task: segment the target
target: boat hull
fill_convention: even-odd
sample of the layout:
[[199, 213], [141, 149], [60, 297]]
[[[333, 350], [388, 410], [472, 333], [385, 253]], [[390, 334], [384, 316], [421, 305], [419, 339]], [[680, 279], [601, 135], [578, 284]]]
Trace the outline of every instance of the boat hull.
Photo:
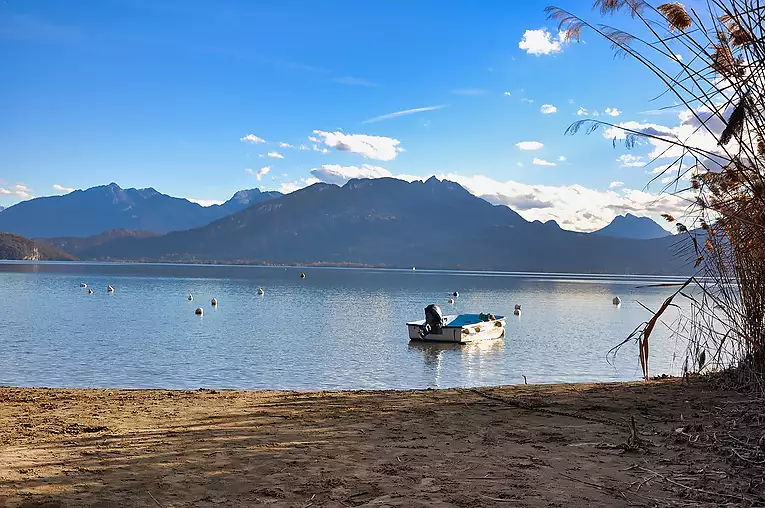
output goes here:
[[429, 334], [424, 337], [420, 337], [420, 327], [424, 324], [424, 320], [420, 321], [407, 323], [408, 332], [410, 340], [426, 342], [433, 342], [465, 344], [499, 339], [505, 337], [505, 326], [506, 322], [504, 317], [498, 317], [497, 319], [453, 326], [448, 325], [450, 321], [454, 321], [459, 316], [446, 316], [447, 323], [438, 334], [434, 333]]

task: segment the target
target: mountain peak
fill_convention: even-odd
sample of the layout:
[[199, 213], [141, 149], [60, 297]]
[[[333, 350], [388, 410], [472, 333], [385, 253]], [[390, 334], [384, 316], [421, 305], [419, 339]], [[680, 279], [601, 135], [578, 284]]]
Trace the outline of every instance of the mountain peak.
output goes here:
[[614, 218], [609, 225], [592, 233], [596, 235], [617, 237], [621, 238], [644, 239], [651, 239], [665, 237], [671, 234], [654, 221], [648, 217], [636, 216], [630, 213], [624, 215], [619, 215]]

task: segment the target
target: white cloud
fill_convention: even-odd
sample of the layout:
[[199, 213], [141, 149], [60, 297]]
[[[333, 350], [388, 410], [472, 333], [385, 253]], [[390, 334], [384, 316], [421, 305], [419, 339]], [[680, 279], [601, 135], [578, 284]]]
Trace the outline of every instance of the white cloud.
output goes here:
[[265, 155], [270, 158], [280, 159], [284, 159], [284, 156], [281, 154], [277, 152], [270, 152]]
[[590, 112], [586, 109], [582, 107], [580, 107], [577, 111], [576, 115], [581, 116], [588, 115], [589, 113]]
[[532, 162], [534, 165], [545, 166], [556, 166], [556, 163], [547, 161], [543, 159], [535, 158], [534, 158]]
[[326, 132], [315, 129], [314, 134], [321, 138], [324, 144], [339, 151], [357, 153], [367, 158], [376, 160], [389, 161], [395, 159], [400, 152], [405, 151], [399, 146], [401, 141], [389, 137], [360, 134], [346, 134], [340, 131], [334, 132]]
[[475, 96], [484, 95], [488, 93], [488, 91], [483, 89], [469, 88], [467, 89], [458, 89], [453, 91], [454, 94], [460, 95], [471, 96]]
[[528, 103], [534, 103], [535, 101], [534, 99], [522, 98], [521, 97], [521, 102]]
[[658, 195], [640, 191], [625, 189], [619, 192], [612, 190], [603, 191], [587, 188], [580, 185], [560, 186], [529, 185], [512, 181], [500, 182], [481, 175], [463, 176], [456, 174], [436, 175], [458, 183], [475, 195], [479, 196], [494, 204], [504, 204], [516, 210], [527, 220], [556, 220], [563, 228], [579, 231], [590, 231], [602, 228], [611, 222], [615, 216], [627, 213], [650, 216], [661, 222], [661, 213], [669, 213], [679, 217], [683, 215], [688, 203], [680, 197], [668, 195]]
[[542, 55], [546, 55], [562, 51], [562, 45], [565, 41], [565, 33], [560, 31], [556, 38], [550, 32], [545, 29], [538, 29], [536, 30], [526, 30], [523, 35], [521, 40], [518, 45], [520, 49], [524, 50], [529, 54], [538, 56]]
[[68, 194], [76, 190], [77, 189], [72, 188], [68, 188], [60, 185], [59, 184], [55, 184], [54, 183], [53, 188], [55, 191]]
[[279, 142], [279, 147], [282, 148], [294, 148], [294, 146], [288, 143], [284, 142]]
[[508, 96], [508, 97], [512, 95], [511, 92], [504, 92], [503, 94], [504, 96]]
[[399, 117], [423, 112], [438, 110], [446, 107], [449, 105], [439, 105], [435, 106], [432, 106], [417, 108], [410, 109], [382, 115], [366, 120], [362, 121], [361, 124], [366, 124]]
[[200, 205], [204, 207], [207, 207], [215, 205], [220, 205], [224, 203], [224, 201], [220, 200], [202, 199], [190, 198], [186, 198], [186, 200]]
[[5, 195], [14, 196], [23, 199], [29, 199], [33, 197], [32, 193], [31, 195], [32, 190], [23, 184], [17, 184], [9, 189], [0, 187], [0, 195]]
[[622, 167], [641, 167], [645, 165], [642, 156], [637, 156], [630, 154], [622, 154], [617, 160], [617, 162], [620, 162]]
[[561, 161], [562, 162], [567, 160], [565, 156], [559, 156], [558, 161]]
[[613, 181], [609, 184], [609, 188], [611, 188], [611, 189], [623, 187], [624, 183], [625, 182], [617, 181]]
[[284, 183], [280, 185], [279, 191], [284, 194], [288, 194], [303, 188], [320, 182], [317, 178], [309, 177], [310, 178], [303, 179], [296, 181]]
[[520, 167], [524, 167], [524, 163], [519, 161], [518, 163], [517, 161], [517, 166]]
[[620, 115], [622, 113], [616, 108], [606, 108], [605, 110], [605, 114], [609, 116], [616, 117]]
[[266, 142], [265, 140], [253, 134], [249, 134], [239, 139], [242, 143], [243, 142], [251, 144], [261, 144]]
[[543, 143], [535, 141], [525, 141], [515, 144], [516, 147], [522, 150], [537, 150], [543, 147], [544, 145]]
[[313, 136], [308, 136], [308, 140], [314, 143], [320, 143], [321, 141], [317, 137]]
[[321, 148], [317, 145], [313, 145], [312, 147], [313, 151], [318, 152], [324, 154], [326, 154], [330, 151], [326, 148]]
[[306, 145], [305, 144], [301, 144], [298, 148], [299, 150], [304, 151], [310, 150], [310, 148]]
[[541, 113], [546, 114], [551, 114], [557, 112], [557, 107], [554, 106], [550, 104], [543, 104], [540, 109]]
[[327, 164], [311, 170], [311, 174], [316, 178], [324, 182], [338, 185], [342, 185], [351, 179], [358, 178], [381, 178], [394, 176], [388, 170], [382, 167], [366, 164], [359, 167], [355, 166], [344, 166]]
[[570, 104], [574, 104], [575, 102], [573, 98], [569, 98], [571, 99], [568, 99], [568, 103]]
[[271, 169], [271, 167], [269, 166], [265, 166], [256, 171], [250, 168], [245, 169], [246, 172], [250, 174], [255, 176], [258, 181], [261, 181], [262, 177], [269, 173]]

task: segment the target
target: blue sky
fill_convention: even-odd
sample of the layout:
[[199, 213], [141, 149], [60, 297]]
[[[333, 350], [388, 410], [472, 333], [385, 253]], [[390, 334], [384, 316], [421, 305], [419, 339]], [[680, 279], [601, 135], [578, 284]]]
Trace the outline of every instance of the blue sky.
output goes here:
[[[0, 89], [0, 205], [7, 206], [23, 199], [114, 182], [124, 187], [153, 187], [167, 194], [208, 202], [227, 200], [236, 190], [255, 187], [289, 191], [318, 180], [340, 183], [352, 176], [450, 177], [493, 202], [508, 204], [530, 219], [555, 219], [568, 229], [588, 230], [604, 225], [617, 213], [630, 212], [654, 216], [677, 205], [644, 192], [650, 170], [640, 166], [653, 147], [615, 148], [601, 135], [562, 135], [571, 122], [597, 114], [616, 123], [625, 121], [677, 125], [677, 113], [651, 114], [650, 110], [667, 105], [648, 102], [663, 88], [634, 62], [614, 58], [607, 44], [589, 32], [580, 43], [562, 43], [543, 11], [551, 0], [519, 2], [417, 1], [329, 1], [81, 0], [77, 2], [4, 0], [0, 5], [0, 56], [4, 69]], [[568, 1], [557, 4], [598, 21], [589, 1]]]

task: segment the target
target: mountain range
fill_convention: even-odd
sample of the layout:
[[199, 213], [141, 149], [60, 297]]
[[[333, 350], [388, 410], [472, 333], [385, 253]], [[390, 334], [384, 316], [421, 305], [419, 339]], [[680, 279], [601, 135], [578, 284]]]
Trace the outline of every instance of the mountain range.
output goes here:
[[73, 256], [51, 246], [32, 241], [19, 235], [7, 233], [0, 233], [0, 259], [23, 260], [29, 260], [38, 261], [43, 260], [67, 261], [76, 260]]
[[81, 250], [77, 256], [83, 259], [123, 260], [247, 262], [271, 264], [350, 263], [376, 266], [555, 272], [672, 274], [688, 270], [688, 260], [675, 255], [678, 239], [674, 237], [640, 240], [566, 231], [553, 222], [528, 222], [507, 206], [493, 205], [471, 194], [456, 183], [434, 178], [410, 183], [390, 178], [351, 180], [342, 187], [319, 183], [272, 200], [265, 201], [201, 227], [146, 238], [120, 237]]
[[672, 235], [653, 220], [647, 217], [638, 217], [628, 213], [623, 216], [616, 216], [610, 224], [603, 228], [594, 232], [592, 234], [622, 238], [645, 239], [661, 238]]
[[159, 192], [152, 188], [140, 189], [123, 189], [115, 183], [72, 192], [66, 195], [35, 198], [7, 208], [0, 213], [0, 231], [19, 234], [29, 238], [52, 237], [86, 237], [117, 229], [141, 230], [159, 234], [198, 227], [244, 209], [254, 204], [276, 198], [283, 194], [274, 191], [262, 192], [258, 189], [239, 191], [223, 204], [205, 207], [182, 198], [175, 198]]

